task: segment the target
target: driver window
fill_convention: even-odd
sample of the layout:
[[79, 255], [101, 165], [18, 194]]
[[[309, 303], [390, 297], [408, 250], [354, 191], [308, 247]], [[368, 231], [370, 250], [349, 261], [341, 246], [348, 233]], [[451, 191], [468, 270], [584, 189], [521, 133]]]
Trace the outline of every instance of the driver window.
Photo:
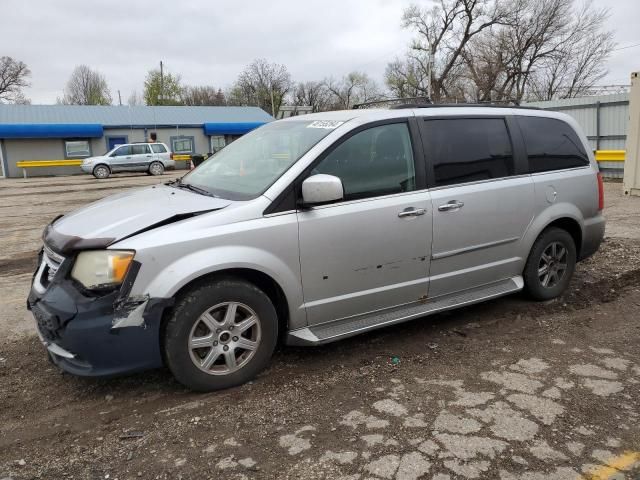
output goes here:
[[123, 156], [130, 155], [130, 146], [122, 146], [113, 152], [112, 156], [114, 157], [117, 156]]
[[371, 128], [357, 133], [342, 143], [318, 164], [312, 173], [334, 175], [342, 180], [345, 193], [345, 200], [361, 199], [416, 190], [414, 163], [410, 135], [407, 123], [395, 123]]

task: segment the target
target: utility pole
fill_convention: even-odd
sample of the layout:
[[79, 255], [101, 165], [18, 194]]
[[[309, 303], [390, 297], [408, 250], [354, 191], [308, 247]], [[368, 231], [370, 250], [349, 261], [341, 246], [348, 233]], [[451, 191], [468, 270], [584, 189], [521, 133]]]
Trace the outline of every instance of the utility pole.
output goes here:
[[119, 89], [118, 92], [119, 105], [122, 106], [122, 104], [121, 93]]
[[158, 98], [158, 102], [161, 106], [163, 101], [164, 93], [163, 72], [163, 63], [164, 62], [160, 61], [160, 92]]

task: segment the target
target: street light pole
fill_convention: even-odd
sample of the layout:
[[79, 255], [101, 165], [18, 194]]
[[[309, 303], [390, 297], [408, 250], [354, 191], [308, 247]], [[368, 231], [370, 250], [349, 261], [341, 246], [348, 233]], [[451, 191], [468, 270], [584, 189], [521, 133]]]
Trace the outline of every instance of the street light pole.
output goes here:
[[158, 102], [161, 106], [163, 98], [164, 94], [163, 72], [163, 63], [164, 62], [160, 61], [160, 92], [158, 98]]

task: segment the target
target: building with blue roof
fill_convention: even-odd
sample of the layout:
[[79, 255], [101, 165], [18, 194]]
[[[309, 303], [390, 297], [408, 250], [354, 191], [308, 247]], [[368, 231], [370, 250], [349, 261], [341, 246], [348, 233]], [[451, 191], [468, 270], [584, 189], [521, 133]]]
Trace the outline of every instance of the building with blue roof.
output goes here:
[[[103, 154], [119, 144], [149, 141], [164, 142], [180, 158], [188, 158], [192, 155], [213, 153], [253, 129], [274, 119], [258, 107], [163, 106], [87, 106], [65, 105], [0, 105], [0, 162], [3, 177], [19, 177], [24, 174], [19, 162], [49, 160], [64, 164], [66, 160], [80, 160], [90, 156]], [[29, 169], [29, 176], [81, 173], [79, 166], [64, 165]], [[178, 168], [186, 166], [187, 162], [178, 163]]]

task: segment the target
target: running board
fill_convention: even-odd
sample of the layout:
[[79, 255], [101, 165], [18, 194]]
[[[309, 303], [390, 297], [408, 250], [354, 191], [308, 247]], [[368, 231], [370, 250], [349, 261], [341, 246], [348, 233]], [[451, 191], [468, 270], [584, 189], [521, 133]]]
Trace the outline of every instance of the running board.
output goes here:
[[481, 302], [487, 300], [499, 297], [521, 290], [523, 286], [523, 280], [520, 275], [509, 279], [457, 293], [440, 297], [423, 303], [414, 303], [389, 310], [360, 315], [349, 318], [295, 330], [288, 332], [287, 345], [310, 346], [328, 343], [382, 327], [399, 323], [423, 316]]

